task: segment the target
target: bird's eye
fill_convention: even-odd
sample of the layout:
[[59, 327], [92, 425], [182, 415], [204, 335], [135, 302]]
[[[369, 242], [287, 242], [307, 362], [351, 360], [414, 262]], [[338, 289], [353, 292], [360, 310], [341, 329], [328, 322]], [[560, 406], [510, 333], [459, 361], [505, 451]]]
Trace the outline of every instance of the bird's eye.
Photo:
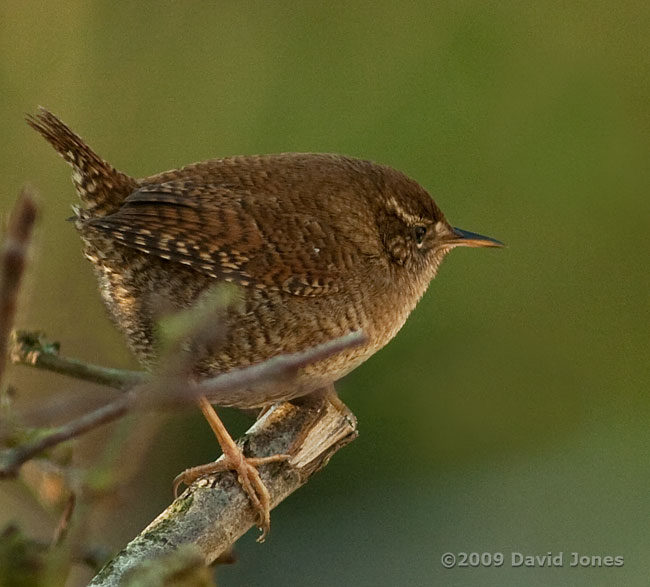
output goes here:
[[414, 229], [414, 235], [416, 243], [418, 246], [422, 245], [424, 239], [427, 231], [427, 228], [424, 226], [416, 226]]

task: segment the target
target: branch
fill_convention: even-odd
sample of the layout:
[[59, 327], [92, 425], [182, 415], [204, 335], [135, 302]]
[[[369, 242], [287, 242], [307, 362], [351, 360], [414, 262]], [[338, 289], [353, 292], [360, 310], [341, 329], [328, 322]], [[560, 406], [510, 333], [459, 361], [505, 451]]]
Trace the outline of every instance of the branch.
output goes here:
[[125, 391], [144, 381], [148, 376], [143, 372], [115, 369], [82, 362], [77, 359], [59, 356], [59, 343], [46, 341], [42, 332], [34, 331], [14, 331], [11, 336], [9, 344], [9, 355], [12, 363], [33, 367], [54, 372], [78, 379]]
[[[302, 352], [274, 357], [262, 363], [239, 369], [201, 381], [194, 390], [195, 395], [208, 395], [218, 405], [221, 398], [230, 399], [227, 395], [246, 389], [247, 399], [252, 402], [251, 393], [265, 393], [264, 386], [259, 384], [290, 380], [300, 368], [331, 356], [344, 350], [360, 346], [366, 342], [366, 337], [361, 331], [355, 331]], [[40, 331], [19, 331], [12, 332], [9, 345], [9, 355], [12, 363], [41, 369], [125, 391], [150, 379], [148, 373], [110, 368], [84, 362], [74, 358], [63, 357], [59, 355], [59, 342], [48, 342]], [[171, 373], [164, 373], [163, 379], [169, 381]], [[187, 391], [179, 394], [175, 391], [176, 395], [187, 396]], [[255, 385], [260, 386], [255, 390], [247, 389]]]
[[6, 237], [0, 252], [0, 383], [2, 382], [6, 361], [8, 341], [16, 311], [18, 292], [26, 264], [27, 252], [36, 215], [36, 206], [31, 191], [24, 187], [13, 209], [9, 223]]
[[[347, 334], [310, 348], [304, 351], [273, 357], [261, 363], [237, 369], [200, 381], [193, 390], [195, 394], [206, 396], [214, 404], [223, 406], [236, 405], [235, 400], [240, 398], [251, 405], [267, 405], [280, 383], [286, 390], [286, 384], [293, 381], [298, 374], [300, 369], [331, 357], [345, 350], [361, 346], [367, 342], [367, 338], [362, 331], [354, 331]], [[308, 394], [318, 387], [313, 382], [302, 388], [294, 384], [293, 398]]]
[[[254, 386], [248, 393], [254, 394], [257, 385], [271, 381], [276, 384], [280, 380], [289, 385], [301, 367], [329, 357], [346, 349], [362, 345], [366, 340], [362, 332], [353, 332], [302, 352], [277, 356], [262, 363], [226, 373], [197, 384], [183, 377], [172, 379], [161, 376], [145, 379], [145, 375], [135, 372], [126, 372], [129, 377], [137, 376], [143, 383], [134, 387], [118, 399], [53, 430], [49, 430], [37, 438], [0, 452], [0, 479], [15, 476], [23, 464], [45, 450], [83, 434], [104, 424], [117, 420], [135, 406], [140, 409], [153, 409], [163, 407], [169, 400], [187, 402], [193, 401], [200, 395], [208, 393], [217, 404], [220, 397], [229, 398], [243, 387]], [[102, 373], [118, 373], [117, 377], [107, 379], [115, 384], [124, 385], [124, 372], [85, 364], [74, 359], [62, 359], [53, 351], [32, 352], [36, 362], [47, 357], [53, 361], [48, 367], [66, 365], [75, 365], [74, 369], [66, 370], [66, 374], [84, 379]], [[33, 345], [42, 345], [37, 338]], [[50, 344], [55, 350], [59, 346]], [[210, 384], [204, 388], [204, 383]]]
[[[172, 552], [182, 544], [191, 543], [198, 546], [207, 564], [211, 564], [241, 536], [256, 523], [256, 516], [250, 505], [233, 472], [225, 472], [198, 480], [164, 511], [99, 572], [90, 584], [91, 587], [113, 587], [119, 585], [126, 574], [144, 561]], [[282, 453], [292, 454], [290, 461], [260, 467], [260, 475], [271, 495], [272, 508], [278, 504], [307, 481], [317, 471], [324, 467], [335, 452], [356, 438], [356, 418], [345, 406], [332, 404], [321, 397], [308, 396], [299, 403], [284, 403], [275, 406], [251, 428], [240, 442], [244, 446], [247, 456], [259, 457]]]
[[[206, 393], [216, 403], [226, 403], [239, 393], [250, 394], [269, 385], [273, 386], [297, 384], [296, 378], [302, 368], [346, 350], [365, 344], [366, 339], [362, 332], [354, 332], [302, 352], [275, 357], [263, 363], [232, 371], [198, 383], [191, 380], [183, 370], [163, 369], [151, 376], [114, 370], [59, 357], [57, 344], [44, 344], [40, 337], [31, 333], [18, 333], [13, 339], [12, 360], [118, 388], [130, 390], [115, 401], [35, 439], [0, 453], [0, 478], [14, 476], [23, 464], [40, 452], [122, 416], [132, 409], [152, 409], [164, 406], [169, 400], [189, 402]], [[212, 563], [255, 523], [257, 518], [246, 496], [232, 471], [198, 480], [97, 575], [92, 585], [118, 585], [124, 573], [145, 560], [173, 550], [178, 544], [189, 543], [198, 547], [206, 563]], [[327, 395], [313, 393], [301, 399], [300, 406], [288, 403], [276, 405], [250, 429], [243, 442], [247, 456], [256, 457], [291, 454], [289, 461], [260, 467], [260, 476], [271, 496], [271, 508], [275, 506], [308, 480], [311, 475], [325, 465], [333, 453], [356, 437], [356, 418], [339, 400], [331, 402]], [[312, 392], [313, 388], [298, 390], [302, 393]]]
[[133, 401], [133, 394], [126, 394], [115, 401], [82, 416], [67, 424], [46, 432], [44, 435], [13, 448], [0, 452], [0, 479], [12, 477], [16, 475], [23, 464], [43, 451], [98, 427], [103, 424], [111, 422], [126, 414]]

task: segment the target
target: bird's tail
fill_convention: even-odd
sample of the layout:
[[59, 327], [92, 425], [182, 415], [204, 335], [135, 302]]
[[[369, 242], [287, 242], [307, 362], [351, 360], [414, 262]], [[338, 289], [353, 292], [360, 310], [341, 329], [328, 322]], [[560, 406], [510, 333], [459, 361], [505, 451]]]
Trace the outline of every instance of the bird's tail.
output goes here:
[[137, 188], [136, 180], [118, 171], [100, 157], [77, 135], [69, 127], [50, 112], [41, 107], [36, 115], [26, 117], [27, 123], [47, 140], [73, 169], [72, 178], [86, 214], [91, 217], [103, 216], [115, 212], [129, 194]]

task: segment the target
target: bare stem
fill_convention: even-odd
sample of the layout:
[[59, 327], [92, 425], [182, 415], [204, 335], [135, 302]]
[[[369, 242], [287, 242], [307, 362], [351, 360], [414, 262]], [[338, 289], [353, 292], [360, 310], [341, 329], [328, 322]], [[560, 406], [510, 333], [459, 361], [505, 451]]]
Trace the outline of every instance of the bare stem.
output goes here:
[[78, 436], [101, 425], [115, 420], [126, 414], [133, 400], [133, 395], [129, 393], [122, 396], [115, 401], [80, 417], [67, 424], [57, 428], [32, 441], [20, 445], [11, 449], [7, 449], [0, 453], [0, 478], [12, 477], [16, 475], [21, 466], [36, 455], [54, 446]]
[[[226, 398], [240, 388], [252, 386], [248, 393], [255, 393], [255, 386], [279, 379], [288, 386], [300, 367], [325, 358], [348, 348], [360, 345], [365, 341], [363, 334], [357, 331], [299, 353], [278, 356], [257, 365], [233, 371], [197, 384], [179, 376], [176, 382], [163, 376], [153, 377], [138, 386], [132, 387], [138, 379], [142, 380], [143, 375], [136, 372], [122, 372], [86, 364], [79, 361], [58, 357], [55, 344], [51, 351], [44, 348], [39, 338], [26, 348], [36, 348], [31, 356], [35, 357], [30, 363], [39, 362], [52, 366], [48, 361], [54, 361], [57, 367], [75, 365], [74, 369], [66, 370], [66, 374], [100, 383], [119, 385], [122, 390], [126, 381], [130, 381], [132, 389], [113, 402], [84, 415], [69, 423], [47, 432], [39, 438], [0, 452], [0, 478], [13, 477], [24, 463], [43, 451], [102, 425], [119, 419], [137, 404], [138, 409], [153, 409], [163, 407], [170, 396], [175, 400], [194, 401], [200, 394], [209, 393], [211, 401], [216, 392]], [[16, 340], [24, 340], [25, 336], [18, 334]], [[102, 372], [104, 379], [93, 377], [98, 374]], [[28, 351], [24, 356], [29, 360], [30, 355]], [[218, 394], [215, 403], [220, 403]], [[114, 378], [110, 373], [118, 373]], [[16, 344], [15, 348], [23, 348]]]
[[211, 397], [218, 398], [220, 394], [243, 388], [247, 388], [254, 384], [262, 382], [271, 382], [277, 379], [283, 380], [295, 374], [298, 369], [330, 357], [344, 350], [361, 345], [367, 340], [361, 331], [355, 331], [304, 351], [295, 353], [277, 356], [257, 365], [233, 370], [221, 375], [201, 381], [199, 387], [201, 394]]
[[74, 512], [77, 498], [75, 492], [71, 492], [67, 500], [63, 511], [61, 515], [53, 536], [51, 544], [53, 546], [59, 545], [64, 539], [68, 532], [70, 521]]
[[147, 374], [143, 372], [115, 369], [83, 362], [77, 359], [59, 356], [59, 344], [55, 342], [48, 342], [42, 333], [37, 331], [14, 331], [11, 336], [9, 346], [9, 353], [10, 359], [13, 364], [25, 365], [65, 375], [74, 378], [106, 386], [125, 391], [146, 380]]
[[302, 389], [296, 386], [294, 381], [301, 368], [325, 359], [343, 351], [363, 345], [367, 340], [362, 331], [355, 331], [334, 339], [301, 352], [277, 356], [256, 365], [233, 370], [217, 376], [200, 381], [192, 390], [195, 395], [207, 397], [212, 404], [226, 406], [237, 405], [236, 401], [241, 398], [240, 405], [260, 406], [271, 403], [268, 397], [274, 397], [280, 388], [284, 393], [285, 400], [287, 385], [293, 383], [292, 398], [307, 395], [315, 390], [313, 383]]
[[[90, 585], [94, 587], [113, 587], [119, 585], [126, 574], [143, 562], [175, 551], [180, 545], [189, 543], [198, 546], [206, 564], [212, 563], [256, 523], [256, 515], [232, 472], [224, 472], [198, 480], [152, 522], [95, 576]], [[305, 483], [317, 471], [324, 467], [335, 452], [356, 438], [356, 419], [348, 409], [341, 405], [334, 405], [322, 397], [306, 396], [299, 405], [287, 403], [276, 405], [250, 429], [240, 443], [249, 457], [260, 457], [283, 453], [292, 454], [289, 461], [260, 467], [261, 478], [271, 494], [272, 508]]]
[[28, 247], [37, 212], [36, 207], [31, 191], [24, 187], [13, 209], [10, 220], [6, 237], [0, 252], [0, 385], [3, 378], [6, 362], [9, 335], [12, 328], [16, 310], [18, 294], [26, 263]]

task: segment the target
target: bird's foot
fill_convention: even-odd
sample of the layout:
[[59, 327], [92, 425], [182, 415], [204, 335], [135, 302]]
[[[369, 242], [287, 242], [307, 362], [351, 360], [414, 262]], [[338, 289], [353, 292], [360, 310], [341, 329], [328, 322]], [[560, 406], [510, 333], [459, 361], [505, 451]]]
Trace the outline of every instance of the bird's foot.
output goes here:
[[224, 454], [218, 461], [186, 469], [174, 479], [173, 485], [175, 498], [178, 496], [178, 490], [181, 484], [190, 485], [195, 481], [203, 477], [228, 470], [233, 470], [237, 473], [239, 482], [242, 488], [247, 495], [257, 516], [257, 524], [262, 533], [258, 538], [257, 542], [263, 542], [270, 528], [270, 493], [262, 481], [257, 467], [267, 464], [286, 461], [291, 457], [286, 454], [280, 454], [267, 457], [246, 457], [240, 449], [233, 455]]

